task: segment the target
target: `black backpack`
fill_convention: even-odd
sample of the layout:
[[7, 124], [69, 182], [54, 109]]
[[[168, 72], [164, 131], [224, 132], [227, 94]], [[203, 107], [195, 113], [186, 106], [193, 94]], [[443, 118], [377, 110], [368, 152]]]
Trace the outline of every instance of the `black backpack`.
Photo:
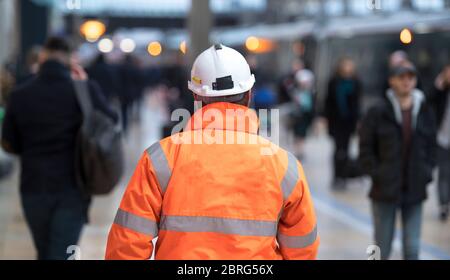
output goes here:
[[120, 180], [124, 167], [124, 161], [122, 139], [122, 134], [119, 121], [116, 125], [113, 120], [100, 111], [93, 107], [88, 88], [87, 81], [74, 81], [76, 96], [82, 111], [83, 121], [77, 136], [75, 163], [77, 182], [82, 191], [86, 196], [106, 194], [110, 192]]

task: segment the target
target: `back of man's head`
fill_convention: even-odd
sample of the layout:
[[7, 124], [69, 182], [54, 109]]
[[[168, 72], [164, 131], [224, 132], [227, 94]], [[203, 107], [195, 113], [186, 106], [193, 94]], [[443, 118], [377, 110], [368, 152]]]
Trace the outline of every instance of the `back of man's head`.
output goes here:
[[202, 102], [202, 106], [209, 105], [209, 104], [222, 102], [231, 103], [248, 107], [250, 103], [251, 95], [251, 90], [248, 91], [243, 93], [227, 96], [210, 97], [206, 97], [194, 94], [194, 98], [196, 101], [200, 101]]
[[64, 38], [58, 37], [51, 37], [49, 38], [48, 38], [44, 45], [44, 49], [50, 52], [60, 52], [68, 54], [71, 52], [70, 44]]
[[69, 43], [64, 38], [58, 37], [49, 37], [43, 46], [43, 50], [42, 54], [41, 59], [40, 58], [41, 63], [46, 61], [50, 59], [57, 60], [62, 63], [67, 64], [68, 64], [70, 60], [71, 48]]

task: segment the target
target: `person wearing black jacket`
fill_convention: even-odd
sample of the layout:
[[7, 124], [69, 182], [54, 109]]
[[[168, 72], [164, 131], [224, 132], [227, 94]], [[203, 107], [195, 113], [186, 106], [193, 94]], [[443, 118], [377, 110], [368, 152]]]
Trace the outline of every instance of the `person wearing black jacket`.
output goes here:
[[336, 73], [328, 83], [328, 92], [325, 101], [325, 117], [328, 122], [328, 128], [329, 134], [333, 140], [335, 145], [334, 156], [334, 176], [333, 189], [340, 190], [345, 188], [345, 178], [349, 176], [350, 171], [349, 169], [350, 165], [348, 156], [349, 152], [349, 144], [351, 136], [355, 133], [359, 117], [361, 88], [361, 84], [355, 73], [355, 66], [352, 60], [348, 58], [342, 58], [338, 64]]
[[[82, 113], [76, 97], [71, 75], [70, 62], [70, 46], [61, 38], [49, 38], [41, 54], [40, 69], [36, 76], [24, 84], [19, 86], [12, 91], [7, 107], [5, 118], [3, 123], [1, 144], [5, 151], [19, 155], [21, 164], [20, 187], [21, 200], [26, 220], [31, 231], [39, 259], [68, 259], [67, 252], [68, 246], [77, 244], [83, 226], [87, 221], [87, 210], [89, 203], [89, 199], [85, 198], [76, 183], [75, 170], [75, 151], [76, 137], [82, 122]], [[89, 88], [93, 105], [116, 121], [118, 117], [108, 106], [97, 83], [89, 82]], [[72, 71], [72, 76], [82, 74], [80, 66], [73, 66], [78, 72]]]
[[450, 97], [450, 63], [444, 67], [442, 72], [436, 80], [435, 88], [428, 97], [429, 102], [433, 106], [436, 116], [438, 131], [437, 139], [438, 145], [438, 165], [439, 169], [438, 188], [438, 193], [440, 212], [440, 218], [443, 222], [448, 219], [450, 204]]
[[126, 132], [128, 128], [130, 111], [134, 102], [138, 103], [141, 98], [141, 93], [143, 89], [142, 84], [142, 74], [139, 68], [135, 65], [134, 58], [130, 55], [126, 55], [122, 63], [119, 67], [119, 71], [121, 80], [121, 87], [119, 95], [120, 104], [122, 116], [123, 131]]
[[370, 109], [362, 121], [360, 129], [360, 162], [365, 172], [370, 175], [372, 182], [371, 190], [369, 195], [372, 203], [376, 245], [380, 247], [382, 259], [388, 259], [391, 251], [391, 245], [395, 229], [395, 219], [397, 210], [401, 211], [403, 234], [403, 255], [405, 259], [418, 259], [419, 253], [422, 207], [423, 201], [427, 198], [426, 187], [432, 179], [432, 172], [435, 165], [435, 146], [436, 128], [434, 115], [431, 108], [425, 102], [424, 94], [419, 90], [415, 89], [416, 83], [416, 69], [410, 66], [401, 66], [391, 69], [390, 78], [390, 89], [386, 92], [386, 96], [381, 102]]
[[96, 82], [100, 87], [103, 93], [108, 100], [110, 102], [119, 97], [121, 93], [119, 92], [121, 87], [119, 71], [113, 66], [107, 63], [106, 59], [104, 54], [100, 53], [96, 58], [92, 64], [87, 70], [90, 79]]

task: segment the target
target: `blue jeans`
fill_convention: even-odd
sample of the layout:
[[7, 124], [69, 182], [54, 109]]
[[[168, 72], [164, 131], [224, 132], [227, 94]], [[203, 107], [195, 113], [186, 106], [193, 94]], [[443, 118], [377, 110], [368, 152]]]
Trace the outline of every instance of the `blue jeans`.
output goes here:
[[419, 257], [420, 239], [422, 216], [422, 203], [407, 205], [403, 205], [395, 203], [389, 203], [376, 201], [372, 201], [372, 206], [374, 226], [374, 234], [375, 244], [380, 247], [381, 259], [389, 259], [393, 238], [395, 234], [396, 214], [399, 209], [401, 213], [402, 231], [403, 258], [406, 260], [417, 260]]
[[87, 220], [87, 209], [88, 205], [87, 201], [83, 198], [78, 190], [71, 190], [55, 194], [49, 193], [41, 193], [37, 194], [25, 193], [21, 195], [22, 202], [25, 218], [30, 229], [35, 247], [37, 251], [39, 260], [64, 260], [68, 258], [67, 249], [68, 246], [77, 244], [83, 227]]

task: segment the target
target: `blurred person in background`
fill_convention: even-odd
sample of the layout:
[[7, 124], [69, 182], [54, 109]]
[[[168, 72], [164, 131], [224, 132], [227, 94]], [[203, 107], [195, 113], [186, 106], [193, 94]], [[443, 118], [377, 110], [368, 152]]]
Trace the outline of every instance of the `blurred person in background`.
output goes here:
[[[169, 115], [176, 110], [182, 108], [184, 108], [185, 105], [182, 98], [180, 96], [180, 92], [178, 89], [174, 88], [169, 88], [165, 85], [163, 84], [158, 87], [158, 90], [162, 92], [164, 95], [165, 101], [167, 105], [167, 108]], [[162, 129], [162, 136], [165, 137], [172, 135], [172, 131], [174, 127], [178, 124], [178, 121], [172, 120], [169, 118], [163, 126]]]
[[133, 57], [130, 55], [126, 55], [119, 69], [120, 73], [121, 82], [120, 84], [121, 88], [119, 93], [119, 97], [122, 117], [123, 130], [126, 132], [128, 127], [129, 119], [132, 107], [135, 101], [139, 101], [142, 89], [142, 79], [140, 69], [137, 67]]
[[[189, 72], [186, 66], [185, 58], [180, 52], [172, 52], [170, 57], [169, 63], [163, 71], [163, 82], [159, 89], [163, 92], [167, 106], [167, 109], [170, 115], [174, 110], [182, 108], [187, 109], [192, 114], [194, 110], [194, 100], [192, 96], [189, 92], [185, 84], [186, 79], [189, 77]], [[165, 137], [171, 135], [173, 127], [178, 123], [169, 119], [168, 119], [162, 128], [162, 135]]]
[[94, 61], [87, 70], [88, 75], [90, 80], [96, 81], [110, 103], [120, 97], [119, 89], [121, 85], [120, 84], [120, 78], [118, 74], [117, 69], [111, 65], [107, 63], [106, 58], [104, 54], [100, 53]]
[[262, 63], [261, 61], [261, 57], [255, 54], [248, 54], [245, 58], [249, 65], [251, 70], [251, 73], [260, 78], [255, 82], [255, 89], [264, 88], [268, 87], [268, 86], [272, 87], [273, 82], [272, 75], [265, 67], [261, 67]]
[[401, 50], [397, 50], [392, 53], [389, 58], [389, 68], [393, 68], [401, 66], [405, 62], [409, 60], [408, 54], [405, 51]]
[[[388, 61], [388, 68], [386, 72], [386, 75], [384, 79], [384, 84], [382, 90], [383, 95], [390, 88], [389, 75], [391, 69], [402, 66], [413, 66], [415, 65], [411, 62], [409, 57], [407, 53], [403, 50], [396, 50], [390, 54]], [[421, 78], [417, 76], [416, 88], [421, 89], [422, 89], [422, 83], [420, 79]]]
[[32, 47], [28, 52], [26, 58], [26, 68], [24, 73], [18, 77], [17, 81], [17, 85], [25, 82], [34, 77], [38, 73], [39, 69], [39, 55], [41, 52], [42, 47], [37, 45], [37, 46]]
[[335, 74], [328, 83], [328, 92], [325, 101], [325, 110], [324, 115], [327, 120], [329, 133], [333, 140], [335, 145], [334, 156], [334, 180], [332, 186], [334, 190], [341, 190], [345, 189], [346, 185], [345, 181], [351, 170], [349, 170], [349, 145], [351, 136], [355, 133], [360, 115], [360, 106], [361, 84], [356, 75], [355, 63], [349, 58], [342, 58], [337, 65], [337, 70]]
[[404, 259], [414, 260], [419, 258], [419, 252], [422, 218], [422, 206], [427, 197], [426, 187], [432, 179], [432, 173], [435, 163], [435, 146], [436, 128], [434, 115], [431, 108], [425, 102], [424, 94], [416, 88], [416, 69], [411, 66], [400, 66], [390, 69], [390, 88], [386, 93], [386, 97], [378, 104], [370, 109], [360, 125], [360, 162], [365, 172], [371, 176], [372, 184], [369, 196], [371, 200], [375, 233], [374, 234], [375, 244], [381, 248], [381, 259], [388, 259], [391, 251], [391, 246], [395, 231], [397, 210], [401, 211], [403, 252]]
[[[75, 174], [75, 152], [76, 138], [82, 122], [82, 114], [75, 93], [72, 77], [78, 79], [87, 79], [86, 74], [79, 65], [71, 65], [70, 46], [64, 39], [54, 37], [48, 39], [39, 57], [40, 63], [39, 70], [36, 76], [13, 90], [8, 103], [5, 118], [3, 124], [1, 144], [5, 151], [18, 155], [21, 163], [20, 186], [21, 200], [26, 221], [31, 231], [38, 259], [67, 259], [66, 251], [68, 246], [77, 244], [83, 226], [87, 221], [87, 212], [90, 199], [85, 197], [77, 186]], [[105, 99], [97, 83], [89, 82], [88, 86], [93, 105], [113, 119], [117, 120], [116, 114], [108, 107]]]
[[[260, 127], [262, 131], [266, 131], [268, 132], [271, 128], [271, 114], [270, 110], [277, 104], [277, 94], [273, 88], [273, 84], [268, 74], [260, 66], [260, 61], [257, 55], [253, 54], [248, 54], [245, 58], [250, 68], [252, 74], [259, 77], [259, 79], [255, 81], [254, 90], [254, 95], [252, 96], [251, 105], [256, 111], [261, 123]], [[259, 110], [266, 110], [267, 114], [260, 114], [264, 111]]]
[[[10, 93], [15, 83], [15, 80], [12, 74], [6, 65], [0, 69], [0, 127], [2, 124], [4, 119], [5, 113], [5, 107]], [[3, 149], [0, 149], [0, 180], [8, 176], [13, 170], [13, 163], [11, 158], [4, 153]], [[1, 129], [0, 131], [0, 138], [1, 136]]]
[[279, 95], [278, 97], [279, 103], [283, 103], [292, 101], [289, 93], [296, 85], [296, 81], [295, 76], [300, 70], [304, 69], [304, 64], [302, 60], [297, 58], [292, 61], [290, 71], [286, 74], [282, 76], [279, 82], [278, 87], [278, 91]]
[[396, 50], [390, 54], [388, 61], [388, 68], [384, 76], [384, 82], [382, 90], [383, 95], [390, 87], [389, 78], [390, 69], [401, 66], [403, 64], [407, 61], [409, 60], [408, 54], [404, 51], [402, 50]]
[[[164, 79], [169, 91], [172, 96], [168, 98], [170, 99], [177, 95], [177, 99], [180, 99], [175, 102], [174, 107], [179, 105], [193, 113], [194, 109], [194, 101], [191, 95], [185, 85], [185, 81], [189, 76], [189, 72], [186, 65], [185, 58], [181, 53], [177, 52], [173, 52], [171, 56], [172, 60], [165, 70], [164, 73]], [[179, 92], [177, 94], [173, 93], [174, 90]]]
[[[260, 83], [255, 90], [254, 95], [252, 99], [252, 107], [255, 109], [260, 120], [260, 130], [267, 132], [271, 130], [271, 109], [274, 108], [277, 103], [277, 97], [276, 93], [272, 88], [271, 84], [268, 82]], [[261, 110], [266, 110], [266, 114], [264, 114]]]
[[314, 84], [315, 80], [314, 75], [310, 70], [304, 69], [298, 71], [295, 76], [296, 83], [295, 86], [290, 88], [289, 94], [295, 105], [295, 110], [293, 113], [293, 127], [295, 139], [295, 153], [297, 158], [302, 159], [303, 157], [303, 146], [309, 127], [310, 127], [314, 117], [314, 97], [315, 99]]
[[13, 75], [9, 69], [5, 66], [0, 69], [0, 106], [4, 107], [6, 104], [9, 98], [10, 93], [16, 82]]
[[449, 99], [450, 91], [450, 64], [447, 64], [443, 69], [439, 76], [436, 79], [435, 88], [429, 96], [429, 101], [433, 107], [435, 112], [438, 130], [437, 138], [438, 150], [438, 165], [439, 169], [438, 186], [438, 195], [440, 211], [439, 215], [441, 220], [444, 221], [448, 219], [450, 198], [450, 97]]

